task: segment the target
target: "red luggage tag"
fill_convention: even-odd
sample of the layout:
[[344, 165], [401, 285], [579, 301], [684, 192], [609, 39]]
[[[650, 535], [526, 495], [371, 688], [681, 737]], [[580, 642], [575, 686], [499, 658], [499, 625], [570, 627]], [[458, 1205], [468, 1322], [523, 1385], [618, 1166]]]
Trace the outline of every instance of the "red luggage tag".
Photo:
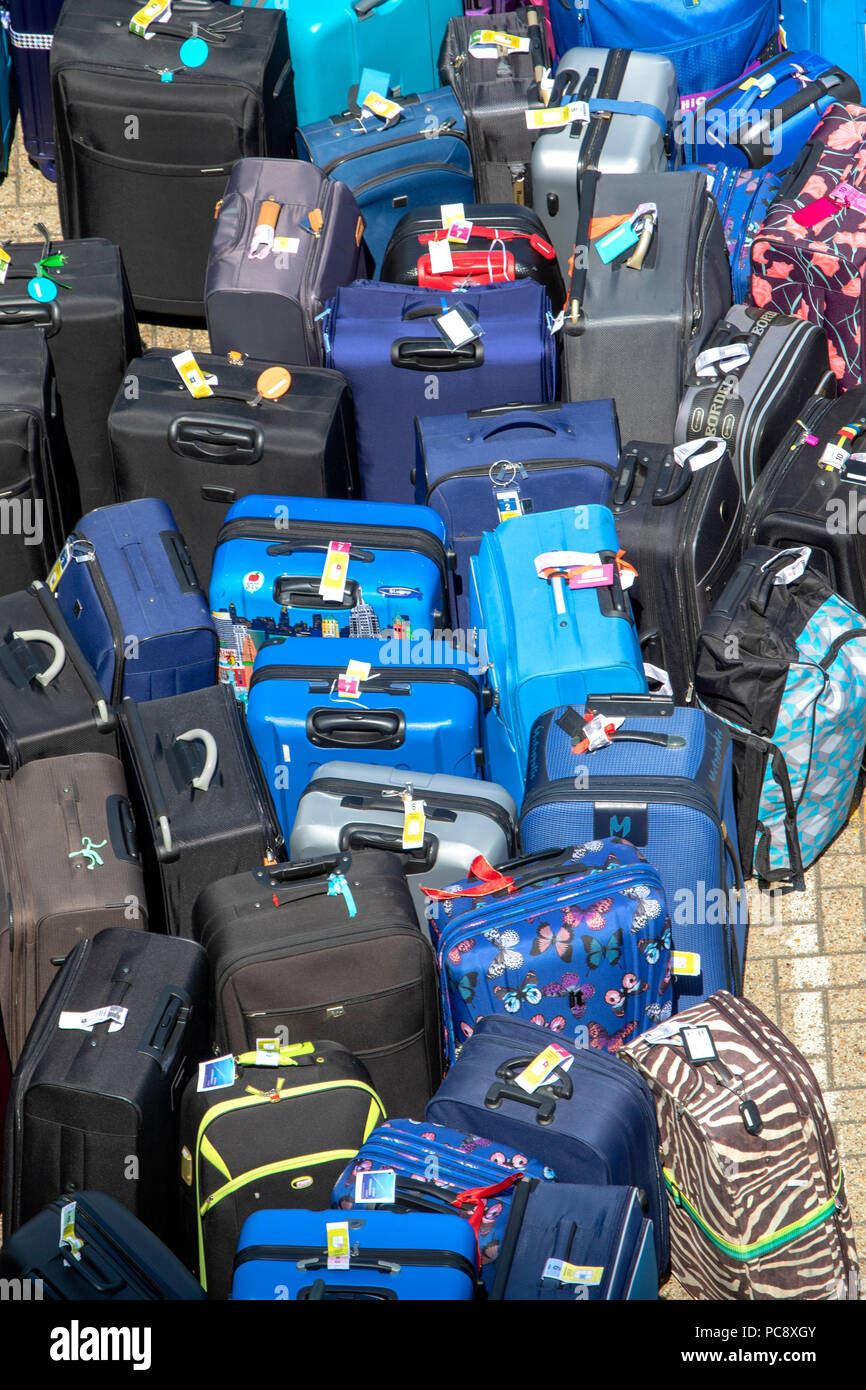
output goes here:
[[821, 197], [792, 214], [793, 220], [799, 225], [806, 227], [812, 226], [823, 220], [837, 216], [839, 211], [839, 206], [828, 197]]

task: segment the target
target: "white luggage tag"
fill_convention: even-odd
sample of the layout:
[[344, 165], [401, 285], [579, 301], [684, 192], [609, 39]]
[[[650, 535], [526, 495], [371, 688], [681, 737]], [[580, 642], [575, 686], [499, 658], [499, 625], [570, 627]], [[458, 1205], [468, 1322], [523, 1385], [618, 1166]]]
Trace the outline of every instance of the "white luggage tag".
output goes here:
[[456, 204], [440, 205], [440, 216], [443, 229], [447, 230], [452, 223], [456, 221], [460, 222], [465, 221], [465, 210], [463, 202]]
[[396, 1172], [392, 1169], [372, 1170], [368, 1169], [357, 1173], [355, 1177], [354, 1201], [356, 1205], [375, 1203], [393, 1205], [396, 1197]]
[[699, 354], [695, 361], [695, 369], [697, 376], [713, 379], [725, 373], [734, 371], [746, 365], [750, 360], [751, 352], [747, 343], [732, 343], [726, 345], [706, 349]]
[[450, 308], [443, 301], [443, 312], [432, 320], [441, 337], [451, 350], [455, 351], [483, 335], [483, 331], [473, 313], [465, 305], [459, 304]]
[[496, 59], [501, 56], [516, 53], [527, 53], [531, 50], [529, 37], [523, 37], [489, 29], [484, 29], [470, 33], [468, 51], [471, 56], [481, 59]]
[[447, 274], [453, 271], [453, 260], [450, 245], [448, 239], [436, 240], [429, 241], [427, 248], [430, 262], [430, 269], [433, 275]]
[[360, 699], [360, 685], [369, 678], [371, 664], [351, 659], [348, 664], [345, 672], [338, 676], [336, 695], [341, 698]]
[[236, 1066], [234, 1056], [228, 1054], [221, 1057], [209, 1059], [199, 1063], [198, 1073], [197, 1092], [203, 1092], [230, 1087], [236, 1082]]
[[267, 195], [259, 205], [255, 225], [248, 252], [248, 259], [266, 259], [270, 254], [274, 243], [276, 226], [282, 206], [273, 195]]
[[84, 1012], [63, 1011], [59, 1014], [58, 1027], [65, 1030], [79, 1030], [92, 1032], [96, 1025], [105, 1022], [109, 1023], [108, 1033], [120, 1031], [125, 1024], [128, 1013], [126, 1006], [110, 1005]]
[[802, 577], [809, 563], [811, 556], [811, 547], [793, 547], [781, 551], [761, 567], [761, 572], [766, 571], [780, 556], [787, 555], [793, 556], [791, 562], [773, 575], [773, 585], [788, 585], [795, 582]]
[[557, 1068], [567, 1072], [573, 1064], [575, 1058], [567, 1049], [556, 1043], [551, 1043], [546, 1047], [514, 1078], [515, 1084], [531, 1095], [544, 1083], [551, 1072]]
[[690, 470], [696, 472], [719, 461], [725, 453], [727, 446], [724, 440], [717, 437], [708, 436], [689, 441], [675, 446], [673, 450], [674, 461], [681, 467], [688, 463]]

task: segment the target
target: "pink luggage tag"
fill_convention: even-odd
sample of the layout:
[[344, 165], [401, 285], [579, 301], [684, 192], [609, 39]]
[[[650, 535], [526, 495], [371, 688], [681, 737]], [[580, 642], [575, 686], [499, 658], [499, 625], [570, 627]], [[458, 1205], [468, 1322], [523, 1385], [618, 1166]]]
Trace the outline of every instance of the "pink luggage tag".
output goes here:
[[838, 216], [839, 206], [828, 197], [821, 197], [801, 209], [799, 209], [792, 214], [793, 220], [801, 226], [809, 227], [821, 221]]
[[845, 207], [850, 207], [866, 215], [866, 194], [846, 182], [842, 182], [827, 196], [835, 203], [840, 203]]

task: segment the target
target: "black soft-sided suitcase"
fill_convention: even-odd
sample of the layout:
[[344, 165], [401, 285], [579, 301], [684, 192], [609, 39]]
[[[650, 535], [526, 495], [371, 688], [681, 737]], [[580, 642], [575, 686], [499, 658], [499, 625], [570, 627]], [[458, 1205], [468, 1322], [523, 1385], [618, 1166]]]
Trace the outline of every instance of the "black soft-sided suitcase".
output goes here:
[[120, 502], [157, 495], [167, 500], [188, 546], [200, 584], [207, 587], [216, 540], [229, 504], [252, 493], [342, 498], [358, 496], [353, 418], [348, 383], [339, 372], [318, 368], [292, 367], [290, 387], [276, 400], [257, 399], [256, 381], [268, 363], [231, 366], [225, 357], [195, 354], [202, 372], [218, 377], [211, 396], [194, 398], [183, 384], [168, 349], [152, 349], [129, 365], [128, 379], [135, 383], [135, 390], [120, 389], [108, 420]]
[[[67, 237], [107, 236], [121, 246], [137, 311], [199, 318], [203, 313], [204, 277], [213, 224], [213, 211], [233, 164], [241, 157], [263, 154], [285, 157], [293, 152], [295, 118], [293, 88], [285, 15], [277, 10], [225, 9], [222, 4], [175, 4], [169, 22], [152, 24], [147, 39], [130, 31], [131, 11], [119, 0], [66, 0], [55, 32], [51, 57], [58, 191], [63, 234]], [[185, 67], [179, 47], [194, 34], [193, 22], [209, 48], [205, 64]]]
[[688, 457], [679, 464], [671, 447], [632, 440], [624, 446], [612, 502], [618, 539], [639, 575], [629, 593], [645, 658], [669, 674], [675, 702], [684, 703], [693, 677], [695, 649], [700, 629], [738, 561], [743, 508], [739, 485], [730, 454], [720, 439], [695, 443], [694, 465]]
[[532, 51], [480, 58], [469, 53], [470, 36], [485, 26], [476, 16], [456, 16], [449, 21], [438, 60], [440, 83], [452, 87], [465, 116], [478, 200], [485, 203], [516, 203], [531, 206], [531, 150], [540, 131], [528, 129], [525, 113], [529, 107], [542, 105], [534, 79], [536, 67], [550, 67], [543, 13], [536, 10], [536, 25], [528, 26], [528, 9], [517, 9], [512, 13], [496, 14], [494, 30], [532, 41]]
[[54, 302], [59, 318], [58, 329], [47, 338], [55, 375], [63, 425], [77, 480], [81, 514], [116, 501], [106, 418], [129, 361], [141, 352], [141, 343], [119, 246], [103, 239], [51, 241], [43, 226], [36, 227], [45, 234], [42, 243], [12, 243], [5, 246], [12, 259], [4, 284], [0, 285], [0, 320], [16, 299], [33, 309], [35, 303], [27, 297], [26, 283], [36, 275], [35, 262], [45, 257], [62, 258], [59, 265], [46, 267], [47, 275], [62, 285]]
[[[197, 943], [116, 927], [80, 942], [69, 956], [39, 1010], [14, 1074], [5, 1142], [3, 1221], [4, 1239], [67, 1188], [93, 1188], [114, 1197], [174, 1250], [179, 1249], [179, 1198], [176, 1161], [177, 1113], [182, 1087], [200, 1060], [207, 1058], [207, 960]], [[81, 1015], [113, 1005], [125, 1011], [121, 1026], [112, 1032], [113, 1022], [95, 1022], [91, 1031], [59, 1025], [63, 1014]]]
[[[53, 1201], [8, 1239], [0, 1252], [0, 1270], [5, 1278], [16, 1277], [33, 1281], [34, 1291], [30, 1296], [59, 1301], [204, 1300], [207, 1296], [195, 1277], [151, 1231], [115, 1199], [103, 1192], [70, 1190]], [[75, 1238], [82, 1242], [78, 1258], [59, 1243], [62, 1210], [70, 1201], [75, 1203], [74, 1224]], [[41, 1282], [41, 1296], [37, 1294], [37, 1280]]]
[[325, 1034], [349, 1050], [365, 1064], [388, 1112], [420, 1119], [426, 1102], [441, 1079], [441, 1038], [436, 970], [432, 948], [421, 930], [399, 856], [371, 849], [257, 871], [216, 882], [200, 895], [194, 913], [194, 933], [206, 949], [212, 968], [214, 1037], [219, 1049], [240, 1053], [254, 1048], [258, 1035], [279, 1036], [292, 1043]]
[[0, 522], [0, 594], [9, 594], [48, 574], [66, 530], [78, 513], [77, 489], [73, 486], [66, 458], [58, 412], [55, 381], [46, 336], [56, 331], [60, 318], [55, 305], [38, 303], [26, 296], [0, 303]]
[[117, 753], [116, 721], [94, 672], [84, 656], [57, 603], [47, 586], [36, 579], [28, 589], [0, 598], [0, 776], [12, 776], [25, 762], [83, 752]]
[[124, 760], [140, 836], [147, 894], [153, 925], [174, 935], [191, 936], [191, 911], [199, 892], [218, 877], [239, 872], [284, 858], [283, 839], [261, 766], [247, 734], [243, 713], [229, 685], [220, 684], [204, 690], [141, 704], [125, 698], [119, 711]]

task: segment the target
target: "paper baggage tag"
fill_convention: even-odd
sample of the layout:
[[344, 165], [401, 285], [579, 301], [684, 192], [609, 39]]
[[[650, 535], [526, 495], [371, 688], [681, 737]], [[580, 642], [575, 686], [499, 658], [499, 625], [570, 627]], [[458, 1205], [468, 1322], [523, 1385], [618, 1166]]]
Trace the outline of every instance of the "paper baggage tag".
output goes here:
[[356, 1205], [371, 1203], [393, 1204], [396, 1196], [396, 1172], [391, 1169], [361, 1171], [356, 1174], [355, 1183], [354, 1201]]
[[580, 1266], [558, 1259], [551, 1258], [546, 1261], [542, 1274], [542, 1279], [551, 1279], [564, 1284], [576, 1284], [590, 1286], [598, 1286], [602, 1281], [604, 1273], [604, 1267], [596, 1267]]
[[175, 355], [171, 359], [186, 387], [195, 398], [203, 398], [214, 394], [192, 351], [188, 350]]
[[592, 752], [611, 743], [611, 735], [624, 723], [624, 717], [612, 716], [594, 715], [584, 725], [584, 738], [574, 751], [583, 752]]
[[0, 247], [0, 284], [5, 283], [11, 261], [11, 256], [4, 248]]
[[543, 1084], [548, 1076], [557, 1066], [566, 1072], [573, 1065], [574, 1057], [567, 1049], [556, 1043], [551, 1043], [538, 1054], [527, 1067], [514, 1078], [516, 1084], [530, 1095]]
[[348, 1270], [350, 1266], [350, 1244], [349, 1225], [348, 1221], [326, 1223], [327, 1259], [327, 1268], [333, 1270]]
[[473, 223], [463, 218], [452, 218], [448, 225], [446, 239], [449, 242], [455, 242], [461, 244], [466, 244], [470, 240], [472, 233]]
[[819, 459], [819, 466], [826, 471], [843, 471], [849, 458], [848, 451], [829, 441], [825, 446]]
[[379, 129], [386, 129], [394, 125], [401, 117], [404, 109], [396, 102], [382, 95], [377, 91], [371, 90], [365, 96], [362, 103], [362, 113], [367, 110], [384, 120], [385, 125]]
[[561, 107], [555, 108], [544, 107], [527, 109], [525, 115], [527, 128], [531, 130], [559, 127], [576, 122], [587, 123], [590, 118], [589, 105], [584, 101], [575, 101]]
[[443, 229], [447, 230], [453, 221], [465, 221], [465, 209], [462, 203], [456, 204], [440, 205], [440, 215]]
[[257, 1038], [256, 1043], [256, 1066], [279, 1066], [280, 1058], [280, 1040], [276, 1038]]
[[770, 73], [749, 76], [744, 82], [739, 85], [739, 90], [746, 91], [753, 87], [757, 87], [761, 95], [765, 95], [771, 91], [776, 84], [776, 78]]
[[722, 372], [729, 372], [745, 366], [750, 360], [751, 353], [747, 343], [730, 344], [704, 350], [696, 357], [695, 370], [698, 376], [712, 379]]
[[63, 1205], [60, 1215], [60, 1234], [59, 1247], [68, 1249], [76, 1260], [80, 1260], [83, 1243], [81, 1239], [76, 1237], [75, 1230], [77, 1203], [73, 1201]]
[[209, 1059], [199, 1063], [197, 1091], [203, 1092], [230, 1087], [236, 1082], [236, 1065], [233, 1055], [225, 1055], [218, 1058]]
[[329, 545], [318, 590], [319, 596], [326, 600], [342, 602], [345, 591], [351, 547], [351, 543], [331, 541]]
[[727, 446], [724, 440], [708, 436], [683, 443], [675, 446], [673, 452], [674, 462], [683, 467], [687, 462], [691, 471], [695, 472], [718, 462], [724, 454]]
[[[779, 556], [788, 554], [793, 557], [790, 563], [773, 575], [773, 585], [788, 585], [802, 577], [809, 563], [811, 556], [811, 547], [801, 547], [780, 551]], [[762, 568], [762, 573], [773, 562], [768, 560]]]
[[55, 591], [66, 569], [72, 558], [72, 544], [66, 541], [46, 580], [47, 585], [51, 591]]
[[639, 240], [639, 232], [627, 221], [605, 235], [595, 240], [593, 244], [603, 262], [607, 264], [612, 261], [637, 244]]
[[681, 1028], [681, 1037], [688, 1059], [694, 1063], [700, 1063], [716, 1059], [718, 1055], [709, 1027], [705, 1026], [690, 1026]]
[[445, 343], [453, 349], [458, 349], [482, 335], [482, 331], [472, 312], [463, 305], [457, 305], [434, 318], [433, 322]]
[[529, 37], [522, 37], [488, 29], [475, 31], [470, 34], [468, 51], [471, 56], [482, 59], [499, 58], [500, 52], [509, 53], [527, 53], [531, 50]]
[[[846, 182], [842, 182], [828, 194], [828, 198], [846, 207], [850, 207], [862, 213], [866, 213], [866, 194]], [[836, 209], [831, 215], [835, 215]]]
[[129, 27], [130, 32], [146, 39], [154, 37], [146, 32], [151, 24], [158, 21], [164, 22], [171, 17], [171, 7], [170, 0], [149, 0], [148, 4], [136, 11], [130, 20]]
[[453, 260], [448, 239], [431, 241], [427, 248], [429, 256], [431, 272], [436, 275], [447, 274], [453, 271]]
[[652, 694], [673, 697], [673, 692], [668, 671], [658, 667], [651, 663], [643, 662], [643, 668], [648, 682], [658, 686], [658, 689], [651, 691]]
[[524, 506], [517, 487], [508, 489], [496, 489], [495, 494], [499, 522], [508, 520], [524, 515]]
[[361, 662], [353, 659], [348, 664], [345, 672], [337, 677], [337, 694], [344, 697], [357, 699], [360, 695], [360, 686], [362, 682], [368, 679], [370, 672], [370, 663]]
[[92, 1032], [96, 1025], [105, 1022], [109, 1022], [108, 1032], [120, 1031], [124, 1026], [128, 1013], [128, 1008], [117, 1005], [109, 1005], [94, 1010], [83, 1012], [62, 1011], [57, 1024], [60, 1029]]
[[425, 802], [413, 800], [408, 794], [403, 796], [404, 816], [402, 834], [402, 849], [407, 850], [422, 847], [424, 843], [425, 827]]
[[696, 977], [701, 974], [701, 958], [699, 953], [673, 950], [671, 960], [672, 973], [677, 976]]
[[300, 239], [297, 237], [290, 237], [283, 236], [274, 238], [271, 252], [275, 255], [283, 254], [293, 255], [298, 253], [300, 245]]

